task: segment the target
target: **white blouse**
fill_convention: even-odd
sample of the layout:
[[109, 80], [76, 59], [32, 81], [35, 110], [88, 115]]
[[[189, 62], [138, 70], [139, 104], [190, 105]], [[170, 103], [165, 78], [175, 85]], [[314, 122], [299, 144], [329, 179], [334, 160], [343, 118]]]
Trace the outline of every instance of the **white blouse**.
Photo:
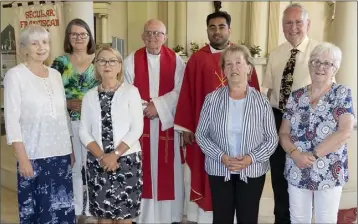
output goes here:
[[49, 75], [46, 79], [34, 75], [24, 64], [20, 64], [6, 72], [4, 83], [4, 113], [7, 142], [10, 146], [14, 142], [23, 142], [29, 159], [36, 159], [67, 155], [72, 152], [72, 146], [70, 136], [72, 132], [69, 121], [69, 116], [67, 110], [65, 94], [60, 73], [54, 69], [48, 67]]

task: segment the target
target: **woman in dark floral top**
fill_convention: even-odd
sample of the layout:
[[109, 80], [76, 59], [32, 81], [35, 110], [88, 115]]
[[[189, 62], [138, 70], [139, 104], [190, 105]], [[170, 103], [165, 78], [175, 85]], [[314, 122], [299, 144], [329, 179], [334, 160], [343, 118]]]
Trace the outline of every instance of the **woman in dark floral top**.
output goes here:
[[95, 43], [89, 27], [82, 19], [73, 19], [68, 25], [65, 32], [64, 50], [67, 54], [56, 58], [51, 66], [62, 74], [62, 80], [64, 85], [67, 102], [67, 107], [70, 113], [73, 132], [73, 138], [72, 138], [76, 161], [72, 171], [73, 177], [75, 208], [75, 212], [76, 216], [84, 215], [88, 215], [87, 191], [86, 183], [83, 182], [84, 170], [83, 170], [86, 163], [87, 151], [80, 141], [79, 136], [79, 130], [82, 98], [88, 90], [98, 85], [98, 84], [94, 77], [94, 64]]
[[312, 84], [292, 92], [288, 100], [279, 135], [282, 147], [287, 153], [285, 170], [284, 174], [289, 184], [288, 188], [291, 219], [291, 223], [311, 223], [313, 215], [316, 223], [337, 223], [337, 217], [343, 185], [348, 181], [348, 160], [346, 143], [353, 130], [354, 118], [351, 88], [338, 84], [332, 81], [340, 66], [342, 53], [338, 47], [329, 43], [323, 43], [316, 46], [310, 55], [309, 68]]

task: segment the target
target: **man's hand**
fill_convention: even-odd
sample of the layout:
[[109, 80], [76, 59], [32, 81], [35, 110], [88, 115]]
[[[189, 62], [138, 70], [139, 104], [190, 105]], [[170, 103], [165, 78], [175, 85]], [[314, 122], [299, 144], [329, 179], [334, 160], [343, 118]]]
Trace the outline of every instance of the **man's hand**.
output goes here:
[[192, 144], [195, 142], [195, 136], [193, 132], [187, 132], [183, 131], [183, 137], [184, 145], [189, 144], [191, 145]]
[[157, 117], [158, 117], [158, 113], [153, 102], [149, 102], [147, 105], [146, 109], [144, 111], [144, 115], [150, 119], [152, 120], [153, 119]]
[[81, 112], [81, 107], [82, 101], [78, 99], [70, 99], [72, 100], [67, 100], [67, 108], [73, 111], [77, 112]]

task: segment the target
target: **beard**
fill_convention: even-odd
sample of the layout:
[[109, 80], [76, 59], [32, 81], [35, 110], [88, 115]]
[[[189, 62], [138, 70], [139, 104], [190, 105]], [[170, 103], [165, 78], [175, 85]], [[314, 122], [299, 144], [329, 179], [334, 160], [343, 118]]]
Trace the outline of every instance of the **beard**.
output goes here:
[[218, 41], [217, 41], [213, 38], [209, 39], [210, 41], [210, 45], [214, 48], [218, 50], [222, 50], [222, 49], [226, 48], [228, 42], [228, 38], [224, 38]]

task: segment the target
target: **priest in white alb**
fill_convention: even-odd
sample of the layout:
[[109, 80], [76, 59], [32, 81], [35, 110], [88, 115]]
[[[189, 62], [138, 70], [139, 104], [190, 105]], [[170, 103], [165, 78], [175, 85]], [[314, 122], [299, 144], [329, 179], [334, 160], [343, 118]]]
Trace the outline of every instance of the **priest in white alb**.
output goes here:
[[124, 62], [125, 81], [137, 87], [141, 95], [143, 105], [144, 123], [144, 130], [141, 139], [143, 162], [143, 187], [141, 207], [141, 213], [136, 223], [169, 223], [182, 222], [184, 197], [182, 165], [182, 154], [180, 148], [179, 132], [174, 131], [174, 120], [177, 103], [185, 68], [185, 63], [174, 51], [164, 46], [166, 39], [166, 27], [161, 21], [152, 19], [146, 22], [142, 36], [145, 46], [129, 55]]

